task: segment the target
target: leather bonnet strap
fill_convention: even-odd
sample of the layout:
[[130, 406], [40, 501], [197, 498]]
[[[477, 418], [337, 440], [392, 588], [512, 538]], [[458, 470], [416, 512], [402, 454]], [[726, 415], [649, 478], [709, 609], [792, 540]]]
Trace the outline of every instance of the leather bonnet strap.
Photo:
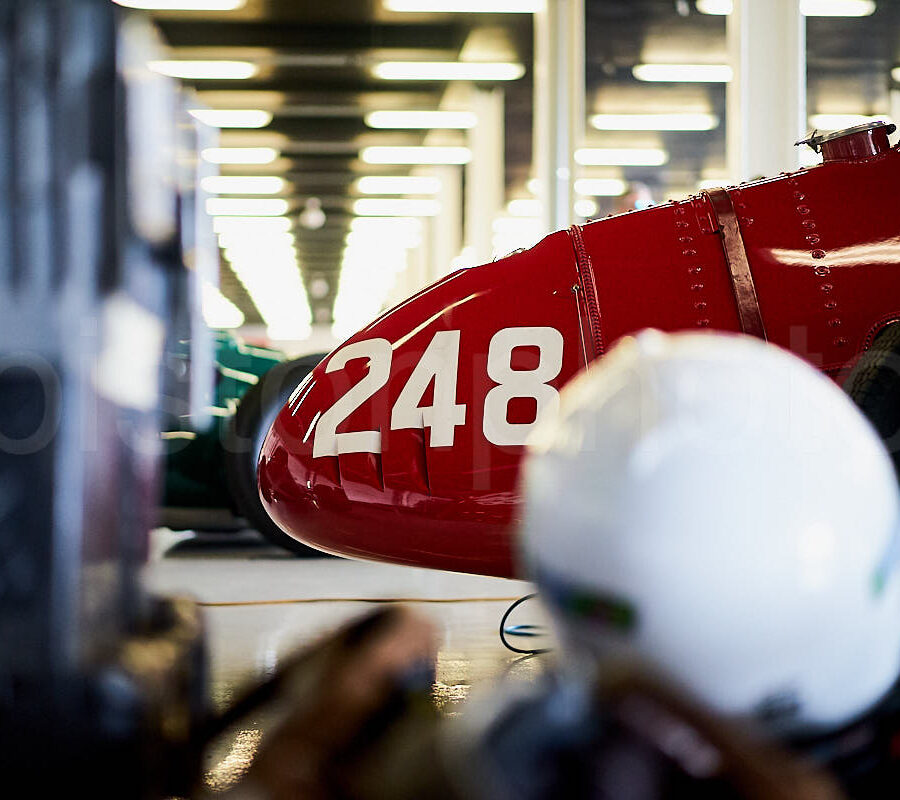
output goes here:
[[744, 333], [766, 340], [766, 334], [758, 299], [744, 243], [730, 196], [724, 189], [712, 189], [704, 193], [708, 198], [715, 214], [722, 239], [725, 258], [729, 269], [731, 281], [741, 327]]

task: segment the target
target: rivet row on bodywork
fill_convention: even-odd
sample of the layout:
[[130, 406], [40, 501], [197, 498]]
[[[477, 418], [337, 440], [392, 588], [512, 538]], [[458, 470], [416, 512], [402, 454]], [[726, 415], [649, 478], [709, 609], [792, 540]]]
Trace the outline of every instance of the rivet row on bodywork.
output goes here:
[[[807, 199], [805, 193], [799, 189], [799, 183], [796, 177], [789, 179], [788, 184], [793, 190], [793, 200], [799, 204], [794, 207], [799, 216], [802, 229], [807, 232], [803, 238], [811, 249], [809, 252], [812, 259], [818, 261], [827, 257], [826, 251], [817, 246], [822, 243], [822, 238], [818, 231], [816, 221], [811, 215], [811, 210], [809, 206], [802, 203]], [[819, 279], [827, 279], [831, 273], [831, 267], [824, 265], [814, 265], [813, 272], [814, 276]], [[823, 302], [823, 310], [834, 313], [838, 308], [838, 302], [831, 297]], [[820, 292], [827, 297], [833, 293], [834, 285], [828, 281], [819, 285]], [[842, 319], [838, 316], [833, 316], [826, 320], [826, 325], [833, 329], [841, 327]], [[837, 337], [832, 340], [833, 347], [845, 347], [849, 342], [846, 337]]]
[[[693, 236], [686, 233], [686, 229], [690, 228], [690, 224], [686, 219], [687, 213], [683, 204], [674, 205], [676, 239], [681, 246], [681, 257], [691, 260], [686, 268], [687, 275], [695, 280], [703, 271], [702, 265], [696, 263], [697, 249], [690, 246], [694, 240]], [[693, 307], [698, 316], [695, 320], [696, 327], [706, 327], [710, 326], [710, 320], [702, 316], [708, 305], [704, 299], [698, 299], [693, 302]], [[690, 291], [695, 295], [704, 291], [705, 284], [701, 282], [690, 283]]]

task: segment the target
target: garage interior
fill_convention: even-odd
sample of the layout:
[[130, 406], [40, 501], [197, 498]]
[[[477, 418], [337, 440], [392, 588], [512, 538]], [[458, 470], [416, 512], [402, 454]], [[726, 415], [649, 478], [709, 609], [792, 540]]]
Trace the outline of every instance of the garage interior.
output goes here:
[[[254, 465], [249, 500], [235, 500], [235, 483], [215, 438], [233, 435], [230, 421], [272, 364], [310, 360], [266, 395], [250, 430], [241, 430], [257, 457], [276, 414], [318, 362], [386, 311], [448, 276], [532, 247], [553, 231], [819, 165], [823, 154], [799, 143], [812, 135], [900, 119], [900, 4], [889, 0], [332, 0], [72, 0], [101, 15], [110, 10], [150, 25], [119, 68], [171, 79], [143, 119], [153, 137], [155, 115], [174, 114], [178, 131], [168, 143], [176, 184], [192, 183], [178, 209], [193, 238], [178, 262], [188, 268], [166, 291], [146, 271], [120, 285], [151, 299], [166, 325], [163, 378], [178, 387], [161, 410], [161, 451], [145, 454], [135, 442], [147, 432], [134, 392], [114, 395], [132, 409], [123, 417], [96, 415], [100, 443], [80, 467], [75, 455], [34, 469], [63, 470], [106, 485], [116, 496], [116, 521], [139, 543], [97, 544], [121, 576], [90, 572], [91, 546], [48, 545], [38, 578], [53, 589], [46, 609], [28, 606], [19, 628], [0, 621], [10, 652], [37, 629], [63, 653], [74, 652], [96, 618], [87, 612], [77, 625], [58, 609], [107, 602], [123, 614], [142, 604], [130, 583], [155, 596], [193, 598], [202, 618], [207, 659], [203, 690], [214, 713], [222, 714], [248, 688], [273, 678], [299, 652], [374, 609], [408, 606], [433, 622], [437, 642], [430, 702], [444, 721], [462, 717], [502, 680], [532, 684], [557, 668], [559, 641], [531, 581], [340, 557], [299, 544], [266, 518], [254, 529], [259, 502]], [[48, 321], [9, 338], [5, 353], [50, 353], [41, 341], [63, 341], [76, 330], [101, 365], [114, 353], [120, 376], [137, 383], [148, 374], [139, 351], [163, 335], [131, 307], [95, 313], [94, 328], [71, 317], [71, 301], [59, 300]], [[263, 707], [230, 722], [199, 757], [196, 796], [265, 797], [245, 777], [277, 714]], [[31, 69], [28, 46], [13, 56], [16, 26], [37, 8], [53, 16], [65, 2], [9, 2], [4, 12], [4, 84], [13, 68]], [[0, 602], [17, 614], [14, 574], [27, 574], [19, 545], [0, 548]], [[46, 155], [63, 146], [23, 123], [22, 134], [0, 129], [0, 146]], [[4, 443], [15, 439], [28, 387], [10, 382], [0, 414], [16, 421], [0, 429]], [[0, 307], [11, 329], [26, 330], [41, 304], [17, 306], [15, 287]], [[26, 245], [0, 228], [0, 247], [26, 259], [29, 216], [11, 213]], [[101, 780], [93, 786], [100, 796], [170, 796], [156, 786], [109, 787]], [[126, 430], [133, 456], [108, 460], [105, 429]], [[8, 90], [4, 102], [26, 120], [36, 84]], [[158, 468], [150, 518], [141, 517], [140, 480]], [[74, 214], [54, 247], [88, 246]], [[77, 490], [50, 504], [56, 516], [75, 507]], [[11, 203], [33, 211], [42, 200], [22, 190]], [[118, 331], [128, 352], [103, 343], [98, 332]], [[130, 186], [116, 195], [122, 209], [137, 204]], [[89, 573], [102, 589], [72, 588]], [[162, 238], [146, 250], [154, 259], [167, 252]], [[43, 643], [34, 659], [63, 657]], [[51, 524], [29, 510], [32, 529]], [[188, 299], [182, 309], [170, 299], [181, 290]], [[141, 136], [129, 117], [128, 138]]]

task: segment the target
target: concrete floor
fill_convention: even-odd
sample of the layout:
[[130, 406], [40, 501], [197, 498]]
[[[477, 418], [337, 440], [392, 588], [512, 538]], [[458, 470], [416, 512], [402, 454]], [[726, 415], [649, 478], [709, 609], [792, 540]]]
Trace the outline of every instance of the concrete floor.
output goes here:
[[[370, 609], [376, 601], [405, 602], [433, 620], [441, 637], [436, 668], [435, 702], [447, 713], [456, 713], [473, 686], [512, 671], [528, 677], [541, 668], [540, 659], [525, 659], [503, 648], [498, 636], [499, 620], [512, 601], [533, 590], [529, 583], [333, 558], [298, 559], [267, 545], [254, 533], [213, 537], [176, 534], [161, 529], [153, 534], [145, 581], [151, 589], [165, 594], [190, 594], [203, 606], [208, 632], [212, 699], [217, 708], [226, 707], [238, 691], [271, 673], [288, 653]], [[243, 774], [255, 752], [265, 726], [264, 720], [248, 720], [246, 725], [223, 736], [207, 757], [205, 783], [213, 791], [227, 789]], [[530, 602], [515, 612], [515, 622], [543, 623], [544, 619], [537, 603]], [[516, 643], [523, 647], [536, 646], [529, 640]]]

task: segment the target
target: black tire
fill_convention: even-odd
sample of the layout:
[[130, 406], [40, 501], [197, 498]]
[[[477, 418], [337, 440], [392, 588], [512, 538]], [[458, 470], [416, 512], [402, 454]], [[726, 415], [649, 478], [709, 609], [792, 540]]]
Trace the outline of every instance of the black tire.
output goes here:
[[864, 352], [843, 385], [844, 390], [872, 423], [888, 450], [899, 479], [900, 477], [900, 323], [891, 323], [875, 336], [869, 349]]
[[269, 370], [242, 397], [235, 413], [229, 421], [223, 446], [226, 481], [233, 501], [238, 512], [269, 541], [301, 557], [321, 557], [326, 555], [301, 543], [281, 530], [267, 514], [258, 495], [256, 467], [258, 458], [266, 433], [277, 415], [298, 385], [327, 354], [310, 355], [281, 363]]

